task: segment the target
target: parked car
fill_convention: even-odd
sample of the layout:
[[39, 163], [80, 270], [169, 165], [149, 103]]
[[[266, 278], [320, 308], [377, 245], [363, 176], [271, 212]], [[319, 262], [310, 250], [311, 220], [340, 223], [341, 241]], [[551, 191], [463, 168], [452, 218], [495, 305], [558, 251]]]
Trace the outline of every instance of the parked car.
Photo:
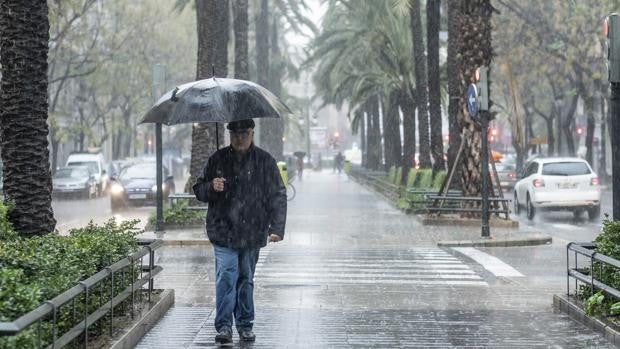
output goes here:
[[98, 193], [99, 194], [106, 192], [109, 180], [108, 175], [106, 169], [107, 169], [103, 155], [104, 154], [98, 153], [73, 153], [69, 155], [65, 166], [88, 166], [94, 174], [97, 185]]
[[72, 166], [58, 169], [52, 179], [53, 187], [53, 194], [56, 196], [77, 196], [85, 198], [92, 198], [97, 196], [98, 192], [97, 185], [94, 174], [88, 166]]
[[527, 163], [519, 181], [515, 184], [514, 199], [514, 211], [517, 215], [521, 208], [525, 206], [528, 219], [532, 220], [538, 210], [571, 210], [575, 217], [579, 217], [586, 210], [591, 221], [600, 217], [600, 200], [601, 196], [598, 177], [586, 160], [575, 158], [539, 158]]
[[497, 171], [497, 175], [502, 189], [505, 190], [513, 190], [514, 186], [517, 181], [516, 164], [510, 163], [499, 162], [495, 164], [495, 166]]
[[[147, 162], [130, 165], [121, 169], [118, 177], [112, 178], [112, 182], [110, 188], [110, 199], [112, 210], [116, 210], [129, 205], [140, 205], [155, 204], [157, 187], [156, 184], [156, 164], [153, 162]], [[164, 166], [163, 169], [163, 189], [164, 199], [175, 192], [174, 177], [169, 175], [168, 169]]]

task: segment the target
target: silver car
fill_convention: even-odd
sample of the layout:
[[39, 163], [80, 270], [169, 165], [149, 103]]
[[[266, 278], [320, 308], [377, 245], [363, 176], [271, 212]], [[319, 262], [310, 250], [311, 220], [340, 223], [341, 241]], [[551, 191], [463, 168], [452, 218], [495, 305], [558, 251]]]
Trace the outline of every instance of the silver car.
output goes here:
[[52, 179], [53, 185], [53, 194], [56, 196], [76, 196], [86, 198], [91, 198], [96, 197], [99, 193], [94, 173], [86, 166], [72, 166], [58, 169]]

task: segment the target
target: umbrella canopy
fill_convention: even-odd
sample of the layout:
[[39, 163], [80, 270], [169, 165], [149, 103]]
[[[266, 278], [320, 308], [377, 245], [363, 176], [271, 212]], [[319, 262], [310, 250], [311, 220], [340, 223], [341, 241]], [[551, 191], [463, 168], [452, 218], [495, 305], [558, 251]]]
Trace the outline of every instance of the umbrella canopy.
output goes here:
[[168, 125], [199, 122], [229, 122], [253, 118], [279, 118], [285, 114], [291, 113], [290, 109], [271, 92], [258, 84], [244, 80], [221, 78], [211, 78], [183, 84], [164, 94], [144, 116], [139, 123], [160, 123]]
[[294, 156], [299, 157], [304, 157], [306, 154], [306, 152], [300, 151], [295, 151], [293, 154]]

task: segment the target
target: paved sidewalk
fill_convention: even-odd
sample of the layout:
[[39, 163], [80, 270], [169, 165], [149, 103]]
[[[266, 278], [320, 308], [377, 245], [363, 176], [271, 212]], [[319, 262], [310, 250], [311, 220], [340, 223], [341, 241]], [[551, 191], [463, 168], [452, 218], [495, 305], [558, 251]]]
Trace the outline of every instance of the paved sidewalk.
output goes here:
[[[403, 214], [343, 175], [309, 172], [303, 182], [295, 182], [298, 196], [290, 204], [285, 240], [262, 249], [255, 280], [256, 316], [255, 332], [258, 340], [252, 345], [239, 343], [235, 333], [235, 346], [263, 348], [349, 348], [366, 347], [387, 348], [408, 347], [415, 348], [478, 347], [501, 348], [612, 348], [601, 336], [562, 315], [552, 313], [552, 293], [561, 291], [565, 284], [529, 283], [523, 280], [534, 276], [527, 273], [524, 278], [497, 277], [475, 262], [436, 245], [438, 241], [475, 239], [479, 236], [479, 228], [449, 227], [423, 227], [412, 217]], [[213, 254], [210, 246], [163, 246], [157, 262], [165, 268], [155, 287], [176, 289], [176, 304], [152, 331], [143, 339], [137, 348], [197, 348], [214, 347], [214, 315]], [[520, 231], [495, 229], [494, 234], [516, 235]], [[539, 246], [536, 251], [547, 251], [552, 246]]]

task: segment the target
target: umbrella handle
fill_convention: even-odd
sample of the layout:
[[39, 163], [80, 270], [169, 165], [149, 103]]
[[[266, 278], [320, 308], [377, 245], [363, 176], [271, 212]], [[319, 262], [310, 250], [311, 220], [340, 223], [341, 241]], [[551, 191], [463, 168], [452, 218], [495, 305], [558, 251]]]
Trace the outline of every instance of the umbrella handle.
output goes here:
[[175, 87], [174, 91], [173, 89], [172, 95], [170, 99], [170, 100], [174, 102], [178, 101], [178, 96], [177, 98], [176, 94], [179, 90], [179, 87]]

